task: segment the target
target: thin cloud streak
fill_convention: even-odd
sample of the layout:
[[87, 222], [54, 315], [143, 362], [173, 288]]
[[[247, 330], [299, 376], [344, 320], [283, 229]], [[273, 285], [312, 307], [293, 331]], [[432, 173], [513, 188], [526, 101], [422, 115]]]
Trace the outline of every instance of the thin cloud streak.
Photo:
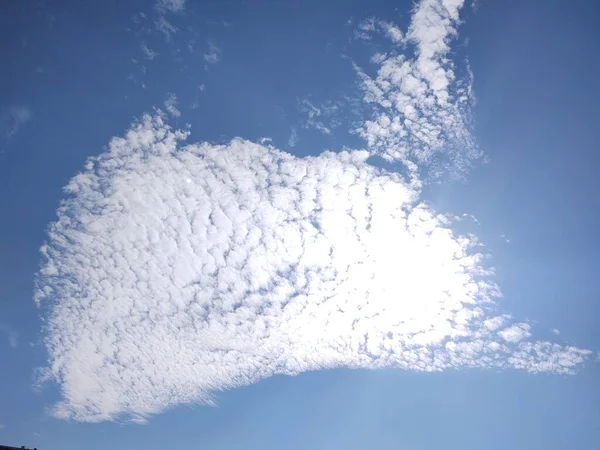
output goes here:
[[157, 53], [149, 48], [145, 42], [142, 42], [140, 46], [141, 49], [144, 55], [148, 60], [152, 60], [156, 57]]
[[31, 120], [33, 114], [29, 107], [22, 105], [15, 105], [8, 107], [4, 107], [0, 109], [0, 142], [5, 141], [17, 134], [24, 124]]
[[341, 125], [340, 120], [336, 117], [340, 108], [338, 104], [331, 102], [327, 102], [317, 107], [309, 99], [306, 98], [302, 99], [298, 99], [297, 104], [298, 111], [307, 118], [303, 122], [303, 127], [309, 129], [313, 128], [323, 134], [327, 135], [331, 135], [334, 129]]
[[185, 8], [186, 0], [159, 0], [156, 2], [156, 6], [160, 12], [182, 12]]
[[11, 348], [16, 348], [18, 345], [18, 338], [19, 336], [17, 332], [10, 327], [6, 325], [2, 324], [0, 324], [0, 332], [3, 332], [7, 335], [8, 339], [8, 344], [9, 344]]

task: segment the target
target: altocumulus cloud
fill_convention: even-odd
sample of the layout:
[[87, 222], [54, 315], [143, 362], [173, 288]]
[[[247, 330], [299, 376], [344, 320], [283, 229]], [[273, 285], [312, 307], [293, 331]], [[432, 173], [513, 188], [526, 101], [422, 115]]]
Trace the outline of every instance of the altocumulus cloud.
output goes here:
[[[451, 68], [443, 55], [458, 15], [459, 2], [423, 1], [417, 6], [407, 35], [388, 24], [376, 23], [397, 47], [412, 42], [421, 46], [413, 61], [384, 55], [377, 58], [383, 69], [374, 79], [359, 71], [367, 99], [378, 104], [375, 118], [361, 129], [368, 144], [368, 151], [348, 150], [300, 159], [271, 146], [234, 138], [228, 145], [185, 144], [189, 132], [171, 128], [160, 111], [136, 121], [122, 138], [113, 138], [104, 154], [89, 160], [84, 170], [70, 181], [42, 252], [45, 258], [36, 282], [36, 299], [47, 316], [45, 338], [49, 361], [42, 378], [60, 383], [63, 398], [53, 408], [55, 416], [82, 421], [99, 421], [127, 417], [136, 422], [180, 403], [212, 403], [214, 392], [248, 384], [270, 376], [339, 367], [378, 369], [388, 367], [419, 371], [437, 371], [465, 368], [515, 368], [533, 372], [572, 373], [592, 354], [587, 350], [531, 339], [530, 324], [516, 322], [511, 316], [494, 314], [497, 292], [474, 237], [453, 234], [450, 219], [420, 202], [419, 168], [435, 168], [435, 154], [449, 155], [448, 164], [459, 172], [478, 150], [468, 144], [459, 155], [458, 142], [471, 144], [465, 113], [469, 86], [452, 88]], [[412, 181], [368, 164], [367, 159], [377, 153], [411, 167]], [[440, 23], [439, 33], [420, 35], [418, 28]]]
[[469, 238], [452, 234], [445, 219], [417, 201], [418, 194], [397, 175], [379, 170], [364, 162], [370, 154], [363, 151], [328, 152], [314, 158], [297, 158], [275, 149], [239, 139], [218, 147], [208, 144], [177, 145], [187, 133], [170, 129], [160, 114], [145, 117], [121, 138], [113, 138], [106, 153], [89, 161], [85, 171], [74, 177], [65, 190], [70, 194], [58, 210], [59, 219], [49, 229], [49, 243], [42, 250], [47, 258], [38, 279], [38, 301], [50, 304], [46, 342], [51, 359], [46, 375], [61, 383], [64, 399], [54, 408], [57, 416], [88, 421], [112, 419], [123, 413], [136, 417], [148, 416], [175, 404], [210, 401], [212, 392], [250, 383], [269, 376], [344, 366], [371, 368], [396, 367], [410, 370], [433, 371], [464, 367], [516, 367], [535, 372], [570, 373], [590, 352], [543, 342], [527, 342], [528, 324], [510, 324], [510, 316], [488, 317], [486, 311], [497, 292]]
[[[376, 54], [371, 58], [378, 70], [371, 76], [362, 68], [355, 65], [364, 94], [364, 100], [374, 108], [374, 116], [357, 129], [358, 133], [367, 141], [370, 148], [385, 159], [403, 163], [416, 179], [421, 178], [425, 169], [427, 178], [435, 179], [446, 173], [461, 179], [474, 162], [483, 156], [471, 134], [472, 76], [468, 64], [458, 68], [449, 56], [450, 42], [457, 34], [459, 12], [464, 0], [422, 0], [415, 6], [408, 31], [405, 36], [392, 24], [371, 20], [359, 24], [359, 31], [364, 37], [374, 32], [380, 32], [391, 42], [392, 47], [389, 52]], [[405, 51], [409, 46], [412, 52]], [[457, 75], [457, 71], [465, 75]]]

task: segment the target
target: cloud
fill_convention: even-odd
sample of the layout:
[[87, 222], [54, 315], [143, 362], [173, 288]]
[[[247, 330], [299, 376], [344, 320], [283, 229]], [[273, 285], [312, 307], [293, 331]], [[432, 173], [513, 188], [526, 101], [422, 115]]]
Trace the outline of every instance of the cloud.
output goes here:
[[211, 41], [210, 43], [209, 41], [209, 47], [208, 51], [204, 55], [204, 61], [210, 64], [215, 64], [219, 62], [221, 57], [221, 50], [216, 44]]
[[150, 49], [145, 42], [142, 42], [140, 47], [146, 58], [150, 60], [153, 60], [157, 54], [157, 53]]
[[[449, 228], [455, 217], [442, 215], [420, 201], [423, 176], [436, 177], [444, 171], [460, 177], [480, 154], [469, 129], [472, 75], [461, 80], [448, 56], [450, 41], [455, 36], [461, 0], [424, 0], [416, 5], [407, 32], [374, 18], [358, 27], [365, 34], [382, 33], [392, 43], [392, 51], [375, 55], [372, 61], [378, 68], [373, 76], [356, 66], [365, 101], [374, 107], [374, 114], [356, 130], [367, 142], [367, 150], [348, 150], [300, 159], [275, 148], [264, 138], [260, 144], [237, 138], [224, 145], [186, 142], [190, 132], [170, 128], [161, 110], [134, 122], [123, 138], [113, 137], [105, 153], [90, 159], [65, 188], [66, 195], [48, 232], [41, 268], [36, 277], [36, 300], [45, 317], [44, 341], [49, 357], [41, 380], [60, 384], [62, 397], [52, 411], [59, 418], [93, 422], [123, 418], [142, 424], [150, 416], [180, 404], [212, 403], [216, 392], [249, 384], [271, 376], [340, 367], [377, 369], [385, 367], [427, 372], [471, 368], [514, 368], [531, 372], [572, 374], [592, 355], [589, 350], [533, 339], [530, 325], [496, 312], [499, 293], [476, 238], [455, 233]], [[312, 104], [309, 100], [298, 102], [309, 126], [326, 133], [339, 112], [337, 103]], [[403, 163], [411, 171], [411, 180], [368, 164], [372, 155]], [[164, 107], [171, 116], [180, 117], [175, 95], [169, 94]], [[412, 45], [414, 56], [397, 52]], [[293, 127], [288, 146], [296, 144]]]
[[173, 35], [177, 33], [179, 30], [168, 21], [166, 20], [164, 16], [160, 16], [155, 22], [155, 28], [164, 35], [166, 41], [170, 41]]
[[172, 116], [178, 118], [182, 115], [180, 111], [177, 107], [177, 98], [175, 94], [170, 92], [167, 96], [167, 98], [164, 103], [165, 108], [168, 113]]
[[288, 147], [292, 148], [296, 146], [298, 142], [298, 135], [297, 130], [294, 126], [293, 128], [292, 126], [290, 136], [288, 140]]
[[[372, 34], [376, 28], [376, 22], [374, 18], [369, 18], [359, 22], [355, 31], [354, 30], [354, 35], [355, 39], [371, 40]], [[352, 18], [347, 22], [348, 26], [352, 24]]]
[[0, 140], [5, 141], [17, 133], [25, 123], [32, 119], [32, 111], [26, 106], [18, 105], [7, 107], [0, 108]]
[[315, 157], [298, 158], [274, 148], [235, 138], [228, 145], [183, 144], [189, 133], [171, 129], [160, 112], [136, 122], [123, 138], [113, 138], [105, 153], [88, 161], [85, 170], [70, 180], [55, 223], [50, 226], [47, 244], [41, 249], [45, 259], [36, 281], [36, 300], [47, 313], [46, 343], [49, 359], [44, 378], [60, 383], [63, 398], [53, 409], [55, 416], [82, 421], [109, 420], [124, 416], [137, 421], [181, 403], [212, 403], [214, 392], [249, 384], [269, 376], [340, 367], [377, 369], [387, 367], [418, 371], [437, 371], [462, 368], [517, 368], [533, 372], [572, 373], [591, 353], [586, 350], [528, 339], [530, 326], [493, 316], [494, 300], [499, 294], [472, 238], [454, 234], [447, 226], [448, 220], [417, 200], [420, 193], [398, 175], [368, 165], [366, 151], [325, 152]]
[[10, 347], [15, 348], [18, 346], [18, 333], [16, 332], [10, 327], [9, 326], [0, 324], [0, 332], [4, 332], [7, 336]]
[[397, 26], [390, 22], [380, 21], [379, 24], [380, 27], [386, 36], [395, 44], [404, 44], [404, 36], [401, 30]]
[[185, 6], [186, 0], [159, 0], [156, 2], [156, 6], [160, 11], [165, 12], [169, 11], [172, 12], [180, 12], [184, 10]]
[[300, 113], [307, 117], [306, 118], [302, 126], [305, 128], [313, 128], [322, 133], [327, 135], [331, 134], [333, 129], [337, 128], [341, 123], [336, 117], [339, 107], [336, 103], [329, 101], [324, 103], [319, 107], [315, 106], [311, 101], [305, 98], [297, 101], [298, 102], [297, 106]]
[[[472, 77], [467, 63], [462, 68], [462, 72], [457, 71], [454, 62], [447, 56], [450, 50], [450, 41], [456, 36], [462, 0], [423, 0], [415, 6], [409, 28], [404, 36], [393, 24], [386, 24], [374, 19], [359, 27], [358, 32], [371, 34], [379, 29], [394, 45], [389, 53], [380, 53], [372, 60], [378, 69], [370, 76], [365, 69], [355, 65], [364, 95], [364, 100], [375, 108], [375, 115], [356, 130], [367, 142], [370, 148], [387, 160], [401, 162], [416, 176], [425, 171], [430, 179], [437, 179], [444, 173], [461, 178], [475, 161], [483, 156], [471, 133], [471, 108], [474, 101], [471, 88]], [[412, 52], [403, 51], [406, 45], [412, 46]]]
[[556, 328], [554, 328], [551, 330], [553, 334], [558, 336], [559, 334], [560, 336], [560, 330]]
[[511, 319], [512, 318], [508, 315], [499, 315], [501, 316], [496, 316], [492, 318], [486, 319], [483, 323], [484, 327], [488, 330], [491, 331], [495, 331], [502, 327], [507, 321]]
[[[373, 34], [376, 32], [381, 32], [393, 43], [398, 45], [405, 44], [405, 38], [403, 32], [393, 23], [373, 18], [369, 18], [360, 22], [354, 32], [355, 39], [360, 39], [368, 41], [372, 40]], [[347, 23], [351, 26], [351, 20]]]
[[6, 325], [0, 324], [0, 332], [3, 332], [7, 334], [8, 339], [8, 343], [12, 348], [16, 348], [18, 345], [18, 333], [15, 331], [10, 327]]
[[515, 324], [498, 332], [498, 335], [508, 342], [513, 343], [517, 343], [530, 336], [532, 334], [529, 332], [530, 328], [529, 324], [519, 323], [520, 324]]

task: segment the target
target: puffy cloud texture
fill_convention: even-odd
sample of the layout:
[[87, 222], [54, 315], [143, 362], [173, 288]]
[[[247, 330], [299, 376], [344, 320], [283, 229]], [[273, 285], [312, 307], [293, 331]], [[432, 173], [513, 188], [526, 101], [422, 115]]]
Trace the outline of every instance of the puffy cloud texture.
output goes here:
[[375, 114], [358, 129], [359, 134], [366, 140], [370, 148], [387, 160], [403, 163], [417, 180], [423, 177], [424, 168], [429, 179], [439, 178], [441, 174], [449, 174], [454, 177], [463, 177], [474, 161], [482, 157], [482, 152], [477, 146], [471, 133], [472, 79], [468, 64], [459, 64], [458, 70], [454, 61], [449, 57], [451, 40], [456, 37], [459, 20], [459, 12], [464, 0], [422, 0], [415, 6], [408, 31], [405, 36], [393, 24], [372, 20], [361, 23], [358, 28], [359, 36], [364, 37], [375, 31], [382, 33], [392, 44], [390, 52], [374, 54], [372, 61], [378, 69], [371, 76], [362, 68], [355, 66], [364, 92], [364, 100], [373, 106]]
[[[316, 157], [298, 158], [272, 147], [234, 138], [228, 145], [184, 144], [189, 132], [170, 129], [162, 112], [142, 117], [122, 138], [113, 138], [105, 153], [89, 160], [84, 170], [70, 181], [56, 221], [49, 228], [43, 263], [36, 282], [36, 298], [46, 317], [45, 342], [50, 357], [42, 378], [59, 383], [63, 397], [53, 408], [55, 416], [82, 421], [99, 421], [127, 417], [136, 422], [177, 404], [211, 402], [215, 392], [248, 384], [270, 376], [339, 367], [376, 369], [386, 367], [420, 371], [436, 371], [464, 368], [514, 368], [534, 372], [571, 373], [591, 354], [586, 350], [531, 339], [530, 325], [493, 312], [498, 294], [474, 237], [453, 234], [450, 220], [419, 201], [420, 169], [436, 174], [441, 166], [459, 174], [479, 153], [469, 132], [470, 80], [458, 81], [448, 54], [462, 0], [424, 0], [416, 5], [408, 32], [376, 19], [360, 26], [360, 38], [378, 30], [390, 39], [395, 50], [414, 44], [414, 56], [383, 54], [373, 57], [379, 69], [373, 78], [358, 68], [366, 100], [375, 106], [375, 115], [359, 129], [367, 143], [367, 151], [325, 152]], [[404, 163], [412, 173], [411, 181], [366, 163], [373, 154]], [[178, 116], [174, 95], [164, 104], [171, 115]], [[160, 2], [177, 7], [184, 2]]]
[[297, 158], [276, 149], [237, 139], [222, 147], [208, 144], [181, 145], [187, 133], [170, 129], [161, 115], [146, 116], [121, 138], [113, 138], [106, 153], [89, 161], [84, 171], [72, 179], [43, 252], [46, 258], [38, 280], [37, 300], [49, 309], [46, 344], [51, 358], [45, 375], [61, 384], [64, 399], [53, 409], [57, 416], [85, 421], [109, 420], [124, 414], [137, 420], [177, 404], [210, 401], [213, 392], [251, 383], [268, 376], [337, 367], [391, 368], [430, 371], [467, 367], [514, 367], [532, 371], [569, 373], [586, 358], [588, 351], [541, 342], [527, 342], [528, 324], [511, 324], [510, 316], [496, 319], [485, 314], [497, 292], [473, 247], [473, 239], [451, 233], [446, 219], [418, 202], [418, 193], [395, 174], [382, 171], [364, 162], [370, 154], [362, 151], [327, 152], [313, 158]]

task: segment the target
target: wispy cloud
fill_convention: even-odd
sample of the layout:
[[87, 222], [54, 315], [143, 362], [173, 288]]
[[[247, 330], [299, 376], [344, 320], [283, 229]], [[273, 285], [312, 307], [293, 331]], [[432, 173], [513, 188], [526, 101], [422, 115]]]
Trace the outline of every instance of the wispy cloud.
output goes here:
[[318, 107], [313, 104], [309, 99], [306, 98], [302, 99], [298, 99], [297, 106], [300, 113], [305, 116], [302, 126], [305, 128], [312, 128], [324, 134], [328, 135], [332, 133], [332, 130], [339, 126], [341, 123], [336, 117], [339, 107], [338, 105], [330, 101], [324, 103]]
[[[376, 28], [376, 22], [374, 18], [369, 18], [363, 20], [359, 22], [354, 32], [354, 36], [356, 39], [371, 40], [372, 38], [372, 34]], [[353, 24], [351, 18], [347, 23], [349, 25]]]
[[[360, 22], [355, 29], [354, 34], [355, 39], [360, 39], [368, 41], [372, 40], [374, 32], [380, 32], [384, 33], [386, 37], [390, 39], [391, 42], [398, 45], [405, 44], [405, 37], [401, 29], [393, 23], [373, 18], [369, 18]], [[351, 26], [351, 21], [347, 23]]]
[[209, 41], [208, 45], [209, 45], [208, 51], [204, 54], [204, 61], [210, 64], [215, 64], [220, 61], [221, 57], [221, 49], [214, 42], [210, 41]]
[[0, 108], [0, 140], [5, 141], [17, 133], [22, 127], [26, 123], [32, 118], [32, 112], [27, 106], [21, 105], [17, 105], [13, 106]]
[[167, 11], [174, 12], [182, 12], [185, 8], [186, 0], [157, 0], [156, 6], [160, 11], [167, 12]]
[[0, 324], [0, 332], [2, 332], [6, 334], [8, 338], [8, 343], [12, 348], [16, 348], [18, 345], [18, 333], [8, 326], [3, 324]]
[[165, 108], [168, 113], [172, 116], [177, 118], [181, 116], [181, 112], [180, 111], [177, 107], [177, 96], [173, 93], [169, 93], [164, 103]]
[[157, 53], [150, 49], [145, 42], [142, 42], [140, 46], [142, 52], [147, 59], [152, 60], [156, 57]]
[[298, 142], [298, 133], [296, 127], [292, 127], [288, 141], [288, 147], [292, 148], [296, 146]]
[[178, 32], [178, 29], [169, 22], [165, 17], [161, 15], [155, 22], [155, 27], [158, 31], [162, 33], [167, 41], [171, 40], [172, 36]]

